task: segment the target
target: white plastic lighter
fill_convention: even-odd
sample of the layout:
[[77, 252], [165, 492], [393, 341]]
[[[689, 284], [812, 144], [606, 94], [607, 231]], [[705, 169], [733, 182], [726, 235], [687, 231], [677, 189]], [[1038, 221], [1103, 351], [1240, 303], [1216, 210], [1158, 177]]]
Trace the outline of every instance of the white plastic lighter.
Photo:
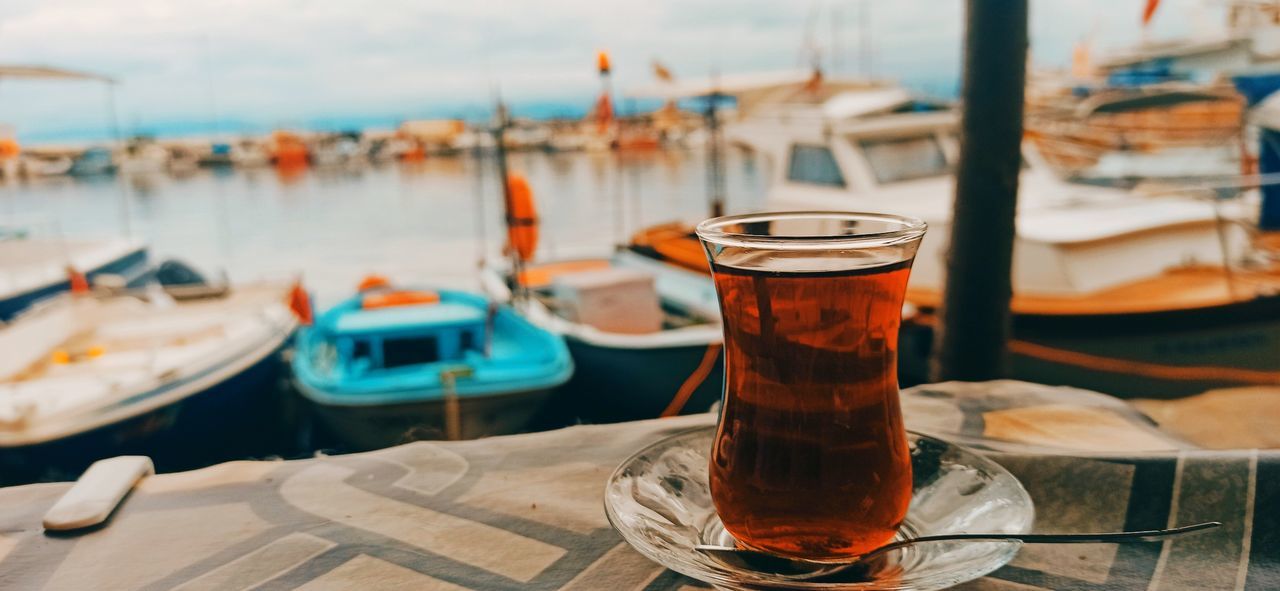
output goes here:
[[48, 530], [62, 531], [79, 529], [94, 526], [104, 522], [138, 481], [154, 472], [152, 461], [146, 456], [120, 456], [95, 462], [55, 504], [44, 516], [43, 525]]

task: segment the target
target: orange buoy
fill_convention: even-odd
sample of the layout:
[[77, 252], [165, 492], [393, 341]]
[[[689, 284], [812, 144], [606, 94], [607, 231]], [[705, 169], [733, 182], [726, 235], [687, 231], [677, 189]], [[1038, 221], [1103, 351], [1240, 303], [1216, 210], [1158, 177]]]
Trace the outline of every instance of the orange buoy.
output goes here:
[[357, 291], [362, 292], [368, 291], [374, 289], [389, 287], [390, 283], [389, 279], [382, 275], [378, 274], [370, 274], [363, 278], [358, 285]]
[[15, 158], [20, 154], [21, 150], [17, 141], [12, 138], [4, 137], [6, 138], [0, 138], [0, 160]]
[[508, 247], [515, 250], [521, 261], [528, 261], [532, 259], [538, 240], [538, 223], [532, 190], [523, 175], [513, 172], [508, 175], [508, 184], [510, 196], [508, 207]]

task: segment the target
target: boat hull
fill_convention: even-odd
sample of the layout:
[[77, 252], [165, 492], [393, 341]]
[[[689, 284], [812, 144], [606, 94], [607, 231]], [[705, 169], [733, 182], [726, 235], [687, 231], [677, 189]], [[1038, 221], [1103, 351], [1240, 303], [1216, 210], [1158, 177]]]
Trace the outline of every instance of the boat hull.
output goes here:
[[[90, 281], [100, 275], [109, 274], [124, 277], [128, 285], [133, 286], [146, 278], [148, 267], [148, 256], [146, 248], [141, 247], [130, 251], [124, 255], [96, 268], [88, 270], [85, 274]], [[70, 279], [57, 282], [0, 299], [0, 321], [7, 321], [36, 302], [70, 290]]]
[[[284, 383], [286, 366], [281, 356], [288, 339], [284, 340], [269, 353], [207, 387], [198, 389], [172, 403], [87, 431], [47, 442], [0, 448], [0, 479], [16, 482], [37, 479], [58, 479], [73, 477], [95, 460], [120, 455], [145, 455], [151, 457], [158, 471], [184, 470], [223, 461], [261, 454], [273, 447], [281, 405], [280, 384]], [[172, 388], [185, 387], [185, 383], [177, 383]]]
[[[314, 397], [308, 397], [314, 432], [313, 446], [338, 446], [348, 451], [363, 451], [383, 448], [417, 440], [445, 439], [445, 404], [439, 399], [392, 404], [364, 405], [335, 405], [316, 402]], [[535, 425], [534, 421], [550, 396], [552, 389], [537, 389], [517, 392], [482, 396], [465, 396], [459, 398], [462, 438], [468, 439], [525, 432]], [[306, 391], [307, 386], [298, 383], [298, 388]]]
[[[1178, 398], [1217, 388], [1280, 383], [1280, 294], [1225, 305], [1178, 310], [1122, 314], [1014, 315], [1010, 347], [1011, 378], [1052, 385], [1067, 385], [1106, 393], [1125, 398]], [[925, 369], [932, 339], [931, 327], [909, 322], [903, 328], [920, 346], [901, 349], [900, 354], [913, 356], [903, 364]]]
[[643, 348], [612, 347], [568, 336], [566, 340], [576, 368], [573, 376], [553, 403], [549, 412], [590, 423], [603, 423], [658, 418], [671, 403], [683, 385], [703, 364], [709, 347], [716, 346], [718, 352], [709, 371], [679, 410], [679, 415], [705, 412], [721, 397], [723, 385], [723, 351], [715, 343]]

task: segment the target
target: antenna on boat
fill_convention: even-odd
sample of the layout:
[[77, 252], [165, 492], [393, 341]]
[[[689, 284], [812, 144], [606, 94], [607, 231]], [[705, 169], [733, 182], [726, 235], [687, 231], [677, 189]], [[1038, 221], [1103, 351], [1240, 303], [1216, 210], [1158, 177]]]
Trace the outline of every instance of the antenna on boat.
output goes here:
[[861, 0], [859, 7], [860, 11], [859, 18], [859, 40], [860, 44], [859, 55], [861, 63], [861, 67], [864, 78], [870, 79], [873, 75], [873, 63], [871, 37], [870, 14], [870, 6], [871, 0]]
[[842, 12], [838, 6], [832, 6], [830, 18], [831, 28], [831, 40], [829, 67], [833, 75], [841, 68], [841, 52], [840, 36], [842, 16]]
[[[108, 118], [113, 147], [110, 151], [114, 156], [114, 149], [123, 147], [123, 143], [116, 104], [116, 98], [115, 89], [116, 81], [108, 78], [105, 82], [106, 89]], [[120, 211], [123, 234], [127, 238], [132, 235], [131, 222], [131, 214], [129, 206], [129, 199], [130, 195], [123, 175], [117, 174], [117, 185], [120, 190]]]
[[797, 61], [802, 64], [816, 62], [819, 58], [821, 51], [819, 46], [817, 28], [820, 9], [820, 0], [812, 0], [806, 15], [804, 33], [800, 47]]

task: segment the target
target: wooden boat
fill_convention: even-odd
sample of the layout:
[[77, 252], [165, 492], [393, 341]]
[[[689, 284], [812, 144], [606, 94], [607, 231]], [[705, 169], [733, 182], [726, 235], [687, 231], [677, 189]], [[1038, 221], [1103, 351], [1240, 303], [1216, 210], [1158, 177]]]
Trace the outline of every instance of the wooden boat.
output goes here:
[[315, 325], [299, 332], [292, 366], [298, 391], [311, 403], [318, 426], [337, 436], [348, 448], [366, 450], [424, 438], [470, 438], [515, 433], [527, 429], [552, 390], [568, 381], [574, 366], [562, 339], [531, 324], [507, 306], [492, 305], [484, 297], [460, 291], [397, 290], [381, 285], [340, 303], [319, 317]]
[[[1223, 203], [1182, 192], [1158, 195], [1066, 183], [1054, 176], [1031, 150], [1022, 176], [1013, 273], [1014, 303], [1013, 377], [1044, 383], [1072, 385], [1124, 396], [1171, 397], [1223, 386], [1280, 382], [1280, 259], [1260, 255], [1248, 229], [1256, 213], [1248, 199]], [[876, 89], [806, 105], [773, 105], [728, 130], [734, 140], [754, 147], [773, 161], [768, 209], [851, 209], [914, 215], [931, 226], [916, 258], [908, 300], [919, 315], [905, 324], [900, 351], [904, 383], [924, 381], [933, 323], [943, 287], [953, 188], [951, 172], [957, 153], [954, 112], [914, 108], [908, 93], [893, 89]], [[632, 251], [683, 269], [707, 269], [690, 224], [652, 228], [633, 239]]]
[[[563, 336], [574, 359], [576, 372], [560, 396], [558, 414], [593, 423], [633, 420], [707, 411], [720, 397], [723, 377], [722, 333], [714, 288], [705, 278], [695, 272], [674, 268], [624, 250], [610, 257], [582, 258], [527, 264], [520, 284], [529, 297], [513, 298], [510, 269], [494, 262], [485, 266], [481, 276], [485, 291], [497, 300], [508, 301], [528, 319], [543, 328]], [[557, 279], [587, 273], [596, 273], [610, 269], [626, 269], [651, 275], [661, 310], [661, 325], [648, 332], [615, 332], [572, 317], [554, 286]]]
[[86, 275], [90, 282], [104, 275], [117, 275], [127, 284], [136, 284], [145, 278], [147, 271], [147, 248], [142, 242], [126, 239], [89, 240], [81, 239], [63, 239], [29, 234], [25, 228], [0, 229], [0, 322], [7, 321], [34, 303], [70, 289], [68, 267]]
[[298, 322], [288, 305], [290, 284], [244, 285], [212, 297], [173, 299], [160, 286], [114, 295], [69, 294], [44, 302], [0, 328], [0, 474], [26, 473], [32, 477], [72, 474], [96, 459], [123, 454], [150, 455], [161, 469], [178, 469], [242, 456], [271, 419], [272, 399], [267, 396], [281, 379], [281, 353]]

